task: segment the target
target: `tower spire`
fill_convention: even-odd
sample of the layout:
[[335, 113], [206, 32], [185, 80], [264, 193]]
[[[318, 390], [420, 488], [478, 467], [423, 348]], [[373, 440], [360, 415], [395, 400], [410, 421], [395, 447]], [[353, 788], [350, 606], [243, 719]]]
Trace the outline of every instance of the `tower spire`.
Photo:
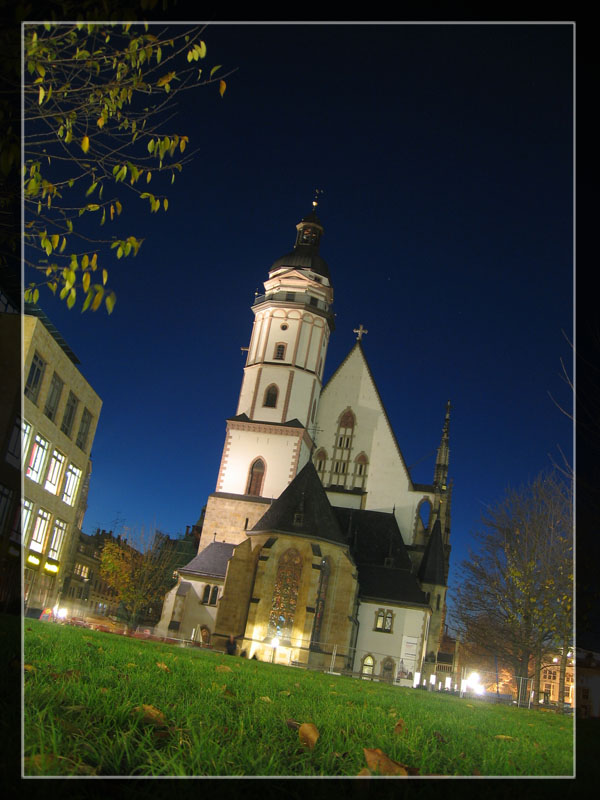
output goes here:
[[451, 405], [449, 400], [447, 403], [445, 418], [440, 445], [438, 448], [434, 472], [434, 487], [438, 490], [445, 490], [447, 487], [447, 481], [449, 461], [449, 429], [450, 413]]

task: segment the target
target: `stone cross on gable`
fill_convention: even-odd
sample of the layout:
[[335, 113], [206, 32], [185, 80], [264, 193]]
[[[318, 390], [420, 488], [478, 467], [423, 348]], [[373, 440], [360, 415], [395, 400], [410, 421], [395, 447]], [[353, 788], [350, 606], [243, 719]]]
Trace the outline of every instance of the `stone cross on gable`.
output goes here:
[[354, 329], [353, 332], [357, 334], [357, 339], [359, 342], [362, 338], [363, 334], [367, 334], [368, 330], [365, 329], [362, 324], [360, 324], [358, 329]]

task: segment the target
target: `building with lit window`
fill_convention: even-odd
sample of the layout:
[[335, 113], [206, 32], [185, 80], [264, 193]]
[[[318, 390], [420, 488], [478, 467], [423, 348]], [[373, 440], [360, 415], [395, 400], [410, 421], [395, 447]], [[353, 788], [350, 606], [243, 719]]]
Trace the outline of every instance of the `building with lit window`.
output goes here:
[[45, 607], [52, 607], [62, 598], [66, 579], [73, 568], [73, 559], [86, 506], [86, 498], [91, 470], [91, 449], [102, 405], [100, 398], [78, 369], [79, 361], [69, 346], [41, 309], [27, 306], [25, 315], [0, 314], [0, 335], [10, 341], [18, 352], [22, 334], [23, 354], [23, 386], [10, 399], [10, 412], [2, 452], [2, 470], [23, 471], [23, 495], [11, 496], [3, 517], [3, 535], [19, 553], [23, 547], [23, 589], [26, 615], [38, 616]]
[[240, 649], [263, 660], [333, 667], [388, 681], [428, 681], [435, 674], [444, 618], [449, 561], [451, 486], [448, 481], [450, 407], [447, 403], [431, 484], [414, 483], [392, 428], [363, 347], [364, 327], [358, 326], [354, 346], [326, 384], [322, 382], [328, 343], [334, 330], [333, 291], [328, 265], [318, 252], [324, 229], [314, 210], [298, 223], [294, 249], [271, 264], [263, 295], [257, 295], [252, 308], [254, 319], [236, 412], [226, 420], [225, 443], [214, 492], [209, 496], [197, 556], [179, 571], [179, 583], [166, 597], [158, 633], [209, 638], [215, 647], [222, 647], [230, 634], [236, 637]]

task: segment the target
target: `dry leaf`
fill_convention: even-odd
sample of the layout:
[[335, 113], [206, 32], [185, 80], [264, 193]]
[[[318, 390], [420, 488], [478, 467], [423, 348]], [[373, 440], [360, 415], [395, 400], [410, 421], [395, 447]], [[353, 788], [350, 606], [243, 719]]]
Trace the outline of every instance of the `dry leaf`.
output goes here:
[[24, 771], [26, 775], [32, 772], [41, 772], [47, 774], [49, 771], [57, 768], [59, 764], [59, 757], [51, 754], [38, 754], [24, 758]]
[[24, 670], [30, 672], [34, 672], [36, 671], [36, 667], [30, 664], [24, 664]]
[[232, 671], [230, 667], [225, 665], [217, 665], [216, 667], [216, 671], [221, 672], [230, 672]]
[[143, 712], [142, 723], [151, 724], [158, 726], [166, 726], [167, 724], [163, 712], [151, 705], [142, 704], [142, 706], [138, 706], [133, 709], [133, 712]]
[[167, 665], [163, 662], [156, 662], [156, 666], [160, 668], [162, 670], [166, 672], [170, 672], [170, 670]]
[[290, 729], [294, 730], [298, 730], [300, 727], [300, 723], [299, 723], [294, 720], [290, 718], [286, 720], [286, 724]]
[[438, 731], [434, 731], [433, 734], [437, 740], [441, 742], [442, 743], [446, 743], [447, 739]]
[[300, 740], [303, 746], [313, 749], [320, 734], [315, 725], [311, 723], [302, 723], [298, 731]]
[[267, 696], [261, 696], [260, 699], [265, 702], [271, 703], [273, 701]]
[[495, 737], [496, 739], [507, 740], [513, 740], [514, 737], [507, 735], [496, 735]]
[[370, 769], [364, 768], [358, 773], [357, 772], [357, 777], [366, 777], [371, 776], [372, 772], [371, 774]]
[[408, 775], [407, 769], [401, 764], [390, 759], [381, 749], [377, 748], [373, 749], [363, 748], [368, 768], [383, 775]]
[[286, 690], [283, 690], [279, 692], [280, 697], [281, 696], [290, 696], [291, 694], [291, 692]]
[[134, 663], [130, 663], [132, 662], [126, 664], [128, 665], [125, 665], [129, 668], [135, 667], [138, 666]]
[[395, 727], [394, 728], [394, 733], [397, 734], [403, 734], [405, 731], [406, 725], [403, 719], [399, 719], [396, 723]]
[[475, 776], [481, 776], [481, 772], [477, 769], [475, 767], [472, 774]]
[[109, 692], [109, 689], [104, 687], [101, 687], [100, 690], [101, 693], [106, 694]]

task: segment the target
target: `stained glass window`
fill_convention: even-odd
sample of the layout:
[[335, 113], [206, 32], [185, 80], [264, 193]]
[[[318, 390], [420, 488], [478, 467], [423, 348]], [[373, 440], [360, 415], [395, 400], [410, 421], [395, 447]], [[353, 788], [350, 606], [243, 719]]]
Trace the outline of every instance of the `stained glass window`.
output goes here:
[[302, 559], [300, 553], [295, 548], [290, 548], [280, 557], [273, 594], [273, 601], [269, 619], [268, 638], [276, 637], [280, 639], [289, 639], [292, 631], [302, 568]]
[[321, 572], [315, 612], [315, 617], [312, 640], [312, 646], [318, 646], [321, 640], [322, 630], [322, 625], [324, 613], [326, 597], [330, 574], [330, 565], [328, 559], [324, 558], [321, 562]]

